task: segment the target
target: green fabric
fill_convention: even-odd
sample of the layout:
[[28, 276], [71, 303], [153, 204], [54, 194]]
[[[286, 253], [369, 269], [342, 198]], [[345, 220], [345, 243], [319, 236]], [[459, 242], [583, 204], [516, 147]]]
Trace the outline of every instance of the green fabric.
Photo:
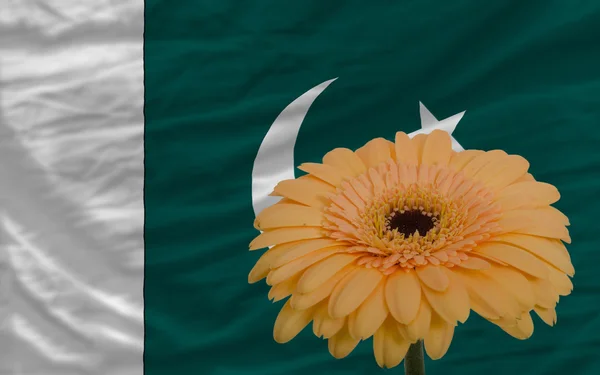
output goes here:
[[[574, 292], [558, 304], [558, 324], [552, 329], [536, 318], [533, 338], [520, 342], [473, 314], [466, 324], [458, 327], [448, 354], [441, 361], [427, 361], [427, 374], [600, 374], [600, 287], [597, 274], [600, 242], [597, 238], [600, 182], [600, 2], [595, 0], [513, 1], [378, 0], [373, 2], [340, 0], [280, 1], [189, 0], [167, 1], [147, 0], [145, 21], [146, 127], [145, 149], [146, 265], [145, 303], [146, 315], [146, 375], [372, 374], [381, 372], [373, 357], [371, 340], [363, 343], [346, 359], [334, 360], [328, 352], [326, 342], [314, 337], [308, 328], [287, 345], [275, 344], [271, 330], [281, 304], [268, 302], [265, 282], [248, 286], [246, 276], [262, 252], [247, 252], [249, 242], [258, 234], [252, 227], [251, 184], [252, 164], [261, 141], [276, 116], [295, 98], [324, 80], [339, 77], [314, 103], [303, 125], [295, 150], [296, 163], [316, 161], [333, 147], [357, 148], [372, 138], [382, 136], [392, 140], [395, 132], [419, 129], [418, 101], [422, 101], [439, 120], [467, 109], [454, 135], [465, 148], [500, 149], [526, 157], [536, 178], [557, 185], [563, 196], [557, 207], [570, 216], [573, 244], [569, 247], [577, 273]], [[402, 366], [387, 372], [401, 374]]]

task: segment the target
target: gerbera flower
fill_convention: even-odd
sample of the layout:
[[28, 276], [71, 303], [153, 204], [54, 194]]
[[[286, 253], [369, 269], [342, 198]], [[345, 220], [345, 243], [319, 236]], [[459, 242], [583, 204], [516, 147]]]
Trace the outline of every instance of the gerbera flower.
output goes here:
[[250, 243], [250, 250], [270, 247], [250, 272], [249, 283], [265, 278], [271, 289], [268, 296], [275, 301], [289, 297], [275, 321], [274, 338], [279, 343], [288, 342], [312, 321], [314, 335], [327, 339], [330, 353], [337, 358], [344, 358], [362, 341], [373, 336], [373, 351], [380, 367], [394, 367], [402, 361], [411, 343], [423, 340], [428, 357], [439, 359], [448, 351], [457, 322], [464, 323], [472, 310], [518, 339], [529, 338], [533, 332], [532, 311], [550, 326], [556, 322], [555, 307], [560, 297], [571, 293], [574, 270], [563, 242], [570, 243], [567, 217], [550, 205], [560, 198], [555, 186], [536, 181], [528, 172], [529, 164], [524, 158], [497, 150], [487, 152], [476, 150], [453, 152], [449, 134], [439, 129], [428, 135], [418, 135], [411, 139], [404, 132], [397, 132], [394, 143], [382, 138], [374, 139], [356, 151], [338, 147], [324, 156], [322, 164], [309, 163], [299, 166], [307, 175], [279, 183], [272, 194], [285, 198], [258, 214], [254, 227], [263, 232]]

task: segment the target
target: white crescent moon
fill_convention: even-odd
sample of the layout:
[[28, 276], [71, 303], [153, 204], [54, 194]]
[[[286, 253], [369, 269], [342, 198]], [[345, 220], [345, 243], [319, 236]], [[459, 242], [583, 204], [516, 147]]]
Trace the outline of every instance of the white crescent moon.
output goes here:
[[280, 181], [295, 178], [294, 163], [294, 147], [303, 121], [314, 100], [337, 78], [334, 78], [317, 85], [296, 99], [283, 110], [271, 126], [261, 144], [254, 162], [252, 174], [252, 204], [256, 216], [264, 209], [272, 205], [282, 198], [269, 195]]

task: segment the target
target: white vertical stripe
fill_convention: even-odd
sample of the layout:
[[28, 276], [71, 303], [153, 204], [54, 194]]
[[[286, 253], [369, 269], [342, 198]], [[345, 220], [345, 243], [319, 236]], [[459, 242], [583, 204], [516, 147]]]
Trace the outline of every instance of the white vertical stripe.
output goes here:
[[67, 375], [75, 374], [140, 375], [143, 370], [143, 112], [143, 0], [3, 0], [0, 6], [0, 349], [0, 375], [26, 374]]

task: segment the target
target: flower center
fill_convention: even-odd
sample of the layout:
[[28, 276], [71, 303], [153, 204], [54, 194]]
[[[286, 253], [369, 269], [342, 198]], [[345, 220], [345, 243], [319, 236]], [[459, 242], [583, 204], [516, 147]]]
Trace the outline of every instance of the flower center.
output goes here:
[[331, 203], [325, 209], [323, 225], [330, 237], [348, 243], [348, 252], [364, 254], [357, 264], [380, 269], [383, 273], [390, 273], [400, 267], [410, 269], [431, 264], [452, 267], [467, 259], [469, 251], [498, 230], [497, 220], [501, 214], [500, 207], [492, 202], [492, 192], [479, 182], [465, 178], [464, 174], [455, 172], [447, 167], [397, 164], [391, 160], [353, 179], [343, 182], [337, 192], [329, 196]]
[[435, 219], [431, 215], [427, 215], [425, 212], [417, 210], [410, 210], [402, 213], [394, 211], [387, 219], [387, 228], [391, 231], [395, 230], [407, 237], [414, 234], [417, 232], [421, 235], [427, 234], [435, 225]]

